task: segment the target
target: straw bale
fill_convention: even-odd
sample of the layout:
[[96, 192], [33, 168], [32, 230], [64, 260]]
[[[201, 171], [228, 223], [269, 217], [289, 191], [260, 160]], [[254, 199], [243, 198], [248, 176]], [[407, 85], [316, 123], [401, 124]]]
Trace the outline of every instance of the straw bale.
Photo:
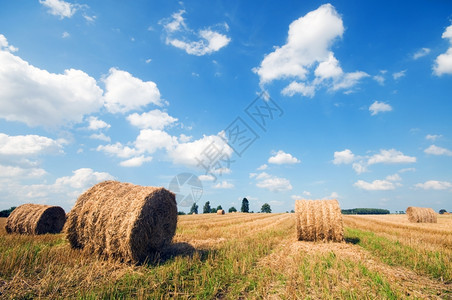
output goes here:
[[295, 205], [295, 212], [297, 228], [297, 239], [304, 241], [327, 241], [340, 242], [344, 240], [344, 233], [342, 216], [339, 204], [337, 200], [296, 200]]
[[220, 215], [224, 215], [225, 213], [226, 212], [222, 209], [218, 210], [217, 209], [217, 214]]
[[407, 208], [406, 213], [410, 222], [417, 223], [437, 223], [437, 215], [435, 211], [431, 208], [415, 207], [411, 206]]
[[101, 256], [115, 258], [129, 262], [142, 262], [169, 245], [175, 233], [177, 222], [177, 206], [174, 194], [164, 188], [152, 187], [147, 187], [113, 181], [106, 181], [93, 186], [80, 196], [68, 216], [66, 230], [67, 237], [72, 247], [82, 249], [87, 253], [93, 253]]
[[62, 207], [56, 206], [33, 204], [23, 204], [15, 209], [8, 218], [5, 226], [7, 233], [34, 234], [60, 233], [65, 223], [65, 213]]

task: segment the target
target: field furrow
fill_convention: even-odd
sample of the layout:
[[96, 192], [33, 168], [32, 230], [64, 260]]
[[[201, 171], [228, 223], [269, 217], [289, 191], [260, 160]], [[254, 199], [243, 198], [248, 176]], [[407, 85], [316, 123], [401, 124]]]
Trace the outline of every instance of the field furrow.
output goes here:
[[104, 298], [153, 298], [246, 299], [397, 299], [401, 298], [448, 299], [452, 298], [452, 256], [448, 238], [452, 231], [447, 229], [452, 222], [452, 217], [439, 218], [438, 229], [433, 225], [403, 223], [400, 216], [343, 216], [346, 227], [346, 243], [328, 243], [296, 241], [295, 214], [248, 214], [236, 213], [223, 215], [210, 214], [179, 216], [177, 232], [170, 247], [144, 265], [137, 266], [85, 255], [76, 250], [71, 249], [63, 234], [36, 236], [7, 235], [4, 229], [4, 219], [0, 219], [0, 298], [77, 298], [81, 299]]

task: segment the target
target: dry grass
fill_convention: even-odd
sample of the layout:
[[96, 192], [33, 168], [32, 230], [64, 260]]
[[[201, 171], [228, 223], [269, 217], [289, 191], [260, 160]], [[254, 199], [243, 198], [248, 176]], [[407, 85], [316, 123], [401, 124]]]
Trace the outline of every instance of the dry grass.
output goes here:
[[387, 216], [344, 216], [344, 223], [347, 228], [348, 233], [360, 240], [361, 245], [391, 265], [405, 266], [421, 274], [426, 274], [452, 284], [452, 216], [438, 216], [438, 224], [426, 223], [410, 223], [405, 215], [391, 215]]
[[348, 215], [343, 217], [345, 226], [373, 232], [394, 240], [408, 244], [417, 248], [441, 250], [448, 249], [452, 250], [452, 216], [438, 215], [438, 223], [411, 223], [408, 219], [406, 215], [378, 215], [354, 216]]
[[295, 212], [297, 228], [297, 236], [298, 240], [309, 241], [330, 241], [339, 242], [343, 241], [344, 237], [342, 216], [339, 204], [337, 200], [296, 200], [295, 205]]
[[[0, 292], [6, 298], [109, 298], [164, 299], [168, 298], [227, 299], [398, 299], [411, 297], [425, 299], [449, 299], [452, 293], [451, 285], [410, 264], [402, 265], [387, 263], [384, 256], [368, 247], [369, 242], [382, 248], [381, 253], [390, 252], [396, 261], [420, 262], [419, 258], [428, 255], [422, 245], [427, 243], [422, 240], [412, 244], [409, 256], [398, 254], [391, 249], [405, 243], [401, 237], [414, 228], [420, 228], [412, 238], [438, 239], [437, 231], [430, 229], [431, 224], [414, 224], [407, 221], [406, 216], [398, 216], [393, 220], [389, 216], [375, 217], [344, 217], [347, 232], [346, 243], [305, 242], [296, 240], [297, 235], [294, 214], [243, 214], [237, 213], [218, 218], [215, 214], [179, 216], [177, 232], [173, 240], [172, 254], [155, 263], [138, 266], [120, 263], [116, 260], [107, 260], [84, 255], [70, 247], [63, 234], [35, 236], [7, 235], [1, 226], [5, 222], [0, 218]], [[446, 260], [452, 261], [452, 255], [437, 241], [434, 245]], [[446, 222], [452, 223], [452, 217], [438, 219], [439, 230], [447, 232]], [[400, 217], [406, 218], [404, 224], [397, 221]]]
[[65, 223], [66, 217], [64, 210], [60, 206], [55, 206], [35, 204], [23, 204], [15, 209], [8, 218], [6, 224], [6, 231], [9, 233], [32, 234], [60, 233]]
[[170, 243], [175, 233], [177, 221], [177, 208], [174, 194], [164, 188], [146, 187], [139, 186], [128, 183], [122, 183], [115, 181], [105, 181], [94, 186], [79, 197], [74, 207], [70, 212], [67, 220], [66, 231], [68, 240], [73, 248], [83, 249], [84, 252], [97, 254], [106, 257], [118, 258], [124, 261], [141, 262], [153, 256], [157, 251], [161, 250]]
[[415, 223], [437, 223], [437, 214], [432, 208], [414, 207], [408, 207], [406, 211], [407, 216], [409, 221]]

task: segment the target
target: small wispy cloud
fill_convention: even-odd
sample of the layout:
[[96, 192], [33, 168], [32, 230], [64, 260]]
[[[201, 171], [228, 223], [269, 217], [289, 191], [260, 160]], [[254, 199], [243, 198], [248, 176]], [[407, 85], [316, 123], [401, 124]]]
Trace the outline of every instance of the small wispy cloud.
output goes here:
[[427, 55], [431, 52], [431, 49], [427, 48], [422, 48], [420, 49], [416, 52], [413, 54], [413, 59], [416, 60]]

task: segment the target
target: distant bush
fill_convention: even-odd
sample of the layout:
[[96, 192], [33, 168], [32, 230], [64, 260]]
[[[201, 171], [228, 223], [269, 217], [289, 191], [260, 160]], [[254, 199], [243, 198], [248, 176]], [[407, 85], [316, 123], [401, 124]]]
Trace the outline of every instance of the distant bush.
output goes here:
[[207, 213], [211, 213], [210, 201], [207, 201], [204, 206], [203, 208], [203, 212], [204, 214]]
[[370, 208], [355, 208], [353, 209], [343, 209], [341, 210], [342, 214], [350, 215], [354, 215], [356, 214], [360, 215], [375, 214], [390, 214], [390, 211], [386, 209]]
[[179, 210], [178, 215], [186, 215], [186, 213], [182, 211], [180, 211]]
[[248, 202], [247, 198], [243, 198], [242, 202], [241, 211], [241, 212], [246, 213], [250, 212], [249, 211], [249, 200]]
[[268, 203], [264, 203], [261, 208], [261, 212], [264, 213], [271, 213], [272, 211], [270, 205]]
[[195, 203], [193, 203], [192, 208], [191, 206], [189, 214], [198, 214], [198, 205]]
[[[439, 214], [442, 214], [447, 213], [446, 209], [440, 209], [439, 212]], [[0, 213], [1, 213], [1, 212], [0, 211]]]
[[16, 207], [13, 207], [9, 208], [10, 209], [0, 211], [0, 217], [9, 217], [9, 216], [11, 213]]

